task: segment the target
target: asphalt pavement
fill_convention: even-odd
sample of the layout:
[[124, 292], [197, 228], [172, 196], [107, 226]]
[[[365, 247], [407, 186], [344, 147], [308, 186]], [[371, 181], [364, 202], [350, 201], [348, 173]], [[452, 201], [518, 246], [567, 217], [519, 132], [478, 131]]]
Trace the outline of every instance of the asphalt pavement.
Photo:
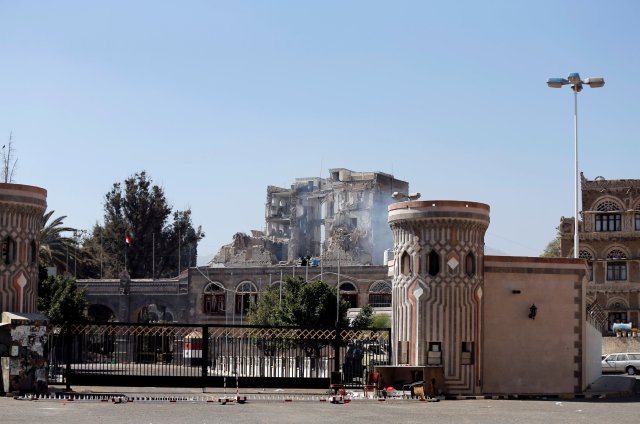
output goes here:
[[[226, 389], [218, 387], [196, 388], [162, 387], [118, 387], [96, 386], [73, 386], [71, 393], [66, 393], [65, 386], [57, 385], [50, 385], [51, 394], [86, 395], [100, 395], [119, 394], [133, 398], [139, 397], [156, 398], [184, 397], [195, 396], [217, 398], [239, 394], [248, 396], [253, 399], [269, 400], [270, 399], [279, 400], [296, 397], [302, 399], [307, 398], [314, 399], [326, 397], [328, 390], [318, 389], [275, 389], [253, 388], [238, 388], [231, 386]], [[604, 375], [588, 387], [584, 394], [562, 394], [550, 396], [546, 395], [524, 395], [515, 393], [492, 396], [447, 396], [447, 399], [482, 399], [487, 397], [496, 399], [505, 398], [534, 399], [547, 399], [560, 398], [564, 399], [577, 398], [619, 398], [632, 397], [640, 392], [640, 377], [623, 375]], [[360, 389], [351, 390], [352, 395], [356, 398], [365, 397], [364, 392]]]
[[26, 397], [0, 397], [0, 423], [7, 424], [42, 422], [49, 424], [120, 424], [124, 422], [133, 424], [218, 423], [232, 424], [239, 423], [299, 423], [322, 424], [338, 422], [377, 424], [384, 423], [472, 423], [476, 424], [527, 423], [551, 423], [574, 424], [615, 422], [616, 424], [637, 423], [640, 415], [640, 399], [635, 393], [640, 383], [640, 379], [624, 375], [607, 375], [592, 384], [582, 397], [572, 399], [571, 395], [512, 398], [466, 397], [462, 400], [442, 400], [438, 402], [428, 402], [411, 399], [368, 399], [361, 393], [355, 393], [351, 402], [332, 404], [325, 390], [252, 388], [239, 390], [240, 403], [234, 388], [178, 388], [78, 386], [71, 392], [64, 391], [64, 386], [51, 386], [51, 396], [43, 398]]
[[640, 401], [619, 399], [563, 400], [506, 400], [480, 399], [456, 401], [424, 402], [413, 400], [359, 400], [344, 404], [332, 404], [328, 402], [309, 400], [273, 401], [250, 401], [244, 404], [182, 400], [177, 402], [157, 401], [142, 401], [130, 402], [63, 400], [16, 400], [12, 398], [0, 398], [0, 423], [5, 424], [28, 424], [39, 422], [50, 424], [130, 424], [223, 423], [227, 424], [270, 423], [286, 424], [293, 423], [325, 424], [330, 423], [369, 424], [394, 423], [408, 424], [419, 423], [463, 423], [486, 424], [552, 423], [573, 424], [597, 423], [636, 424], [640, 415]]

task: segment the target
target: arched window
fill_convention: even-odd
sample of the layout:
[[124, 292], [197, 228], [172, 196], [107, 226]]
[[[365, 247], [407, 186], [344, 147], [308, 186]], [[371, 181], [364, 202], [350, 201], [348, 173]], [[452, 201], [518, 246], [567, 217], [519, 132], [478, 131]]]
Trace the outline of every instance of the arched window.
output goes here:
[[29, 259], [29, 263], [34, 264], [36, 264], [38, 260], [38, 257], [37, 244], [33, 239], [30, 243], [29, 248], [30, 255]]
[[2, 263], [8, 265], [13, 263], [16, 259], [16, 243], [11, 237], [7, 237], [2, 241], [1, 259]]
[[116, 321], [114, 313], [112, 309], [105, 305], [97, 304], [91, 304], [88, 308], [87, 313], [89, 320], [96, 322], [111, 322]]
[[587, 250], [579, 250], [579, 258], [588, 260], [587, 261], [588, 271], [588, 279], [589, 281], [593, 281], [593, 255]]
[[251, 281], [246, 281], [239, 284], [236, 290], [236, 294], [235, 311], [240, 314], [245, 315], [250, 311], [251, 306], [257, 302], [258, 291], [256, 287]]
[[620, 212], [621, 208], [614, 202], [610, 200], [604, 200], [597, 204], [596, 211], [598, 212], [595, 216], [595, 231], [598, 232], [621, 231], [621, 214]]
[[610, 212], [619, 211], [620, 209], [619, 205], [617, 205], [614, 201], [608, 200], [604, 200], [597, 204], [596, 210], [599, 212]]
[[210, 315], [220, 315], [225, 313], [226, 307], [226, 294], [222, 284], [218, 282], [211, 282], [204, 288], [203, 303], [203, 313]]
[[465, 270], [466, 274], [470, 277], [474, 277], [476, 273], [476, 260], [474, 254], [471, 252], [469, 252], [466, 257], [465, 260]]
[[587, 250], [579, 250], [579, 258], [589, 260], [593, 260], [593, 258], [592, 253]]
[[357, 288], [351, 282], [340, 283], [340, 294], [341, 298], [349, 302], [350, 308], [358, 308], [357, 295], [358, 295]]
[[627, 261], [626, 263], [627, 256], [622, 250], [618, 249], [612, 249], [607, 255], [607, 280], [612, 281], [627, 281]]
[[409, 254], [405, 251], [402, 255], [401, 258], [401, 268], [400, 270], [403, 276], [409, 276], [411, 272], [411, 258]]
[[618, 259], [627, 259], [627, 256], [622, 250], [618, 249], [612, 249], [607, 255], [607, 259], [617, 260]]
[[390, 307], [392, 299], [392, 287], [388, 282], [384, 281], [377, 281], [370, 286], [369, 293], [369, 305], [372, 307]]
[[429, 253], [428, 258], [428, 274], [431, 276], [435, 276], [439, 273], [440, 261], [440, 257], [436, 251], [434, 250], [433, 250]]

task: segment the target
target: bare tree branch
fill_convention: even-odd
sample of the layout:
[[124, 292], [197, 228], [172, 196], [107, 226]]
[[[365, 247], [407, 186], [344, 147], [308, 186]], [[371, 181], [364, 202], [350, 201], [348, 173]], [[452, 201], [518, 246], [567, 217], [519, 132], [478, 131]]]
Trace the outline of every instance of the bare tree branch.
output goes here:
[[13, 179], [17, 166], [18, 159], [15, 157], [16, 153], [16, 150], [13, 146], [13, 139], [12, 132], [10, 132], [8, 144], [2, 146], [2, 179], [4, 183], [9, 183], [13, 182]]

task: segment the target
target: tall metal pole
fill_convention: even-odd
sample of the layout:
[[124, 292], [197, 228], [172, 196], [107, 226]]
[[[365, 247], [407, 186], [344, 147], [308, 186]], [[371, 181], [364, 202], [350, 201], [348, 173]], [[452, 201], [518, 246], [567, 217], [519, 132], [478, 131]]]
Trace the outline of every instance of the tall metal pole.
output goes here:
[[340, 247], [338, 247], [338, 257], [337, 278], [337, 284], [336, 299], [337, 297], [336, 304], [337, 309], [336, 316], [336, 326], [338, 326], [339, 320], [340, 310], [339, 312], [340, 298]]
[[551, 88], [561, 88], [566, 85], [570, 85], [574, 93], [574, 147], [575, 165], [574, 174], [575, 181], [574, 216], [574, 244], [573, 248], [574, 254], [574, 258], [579, 258], [579, 203], [580, 179], [578, 161], [578, 100], [578, 92], [583, 89], [583, 85], [587, 85], [592, 88], [600, 88], [604, 86], [605, 82], [603, 77], [590, 77], [585, 79], [581, 79], [579, 73], [570, 73], [567, 78], [549, 78], [546, 85]]
[[578, 156], [578, 102], [577, 104], [578, 90], [574, 84], [574, 143], [575, 165], [575, 199], [574, 210], [575, 214], [574, 231], [574, 258], [579, 258], [579, 238], [578, 225], [579, 219], [578, 215], [579, 179]]
[[77, 233], [78, 232], [74, 231], [74, 279], [77, 279], [77, 250], [78, 238]]

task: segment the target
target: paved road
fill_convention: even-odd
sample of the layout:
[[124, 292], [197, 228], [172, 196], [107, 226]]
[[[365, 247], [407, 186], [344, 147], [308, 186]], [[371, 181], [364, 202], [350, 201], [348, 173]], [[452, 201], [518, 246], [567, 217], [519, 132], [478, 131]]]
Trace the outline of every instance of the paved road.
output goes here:
[[0, 423], [5, 424], [23, 423], [72, 424], [116, 424], [131, 423], [135, 424], [218, 423], [232, 424], [237, 423], [301, 423], [320, 424], [337, 423], [358, 424], [465, 423], [484, 424], [553, 423], [572, 424], [596, 423], [637, 424], [640, 416], [640, 399], [597, 400], [583, 401], [551, 400], [527, 401], [505, 400], [479, 400], [445, 401], [434, 403], [414, 401], [388, 401], [358, 400], [345, 405], [333, 405], [325, 402], [299, 401], [286, 402], [266, 401], [254, 401], [243, 405], [196, 402], [138, 402], [117, 404], [112, 402], [43, 400], [33, 401], [21, 401], [8, 398], [0, 398]]

